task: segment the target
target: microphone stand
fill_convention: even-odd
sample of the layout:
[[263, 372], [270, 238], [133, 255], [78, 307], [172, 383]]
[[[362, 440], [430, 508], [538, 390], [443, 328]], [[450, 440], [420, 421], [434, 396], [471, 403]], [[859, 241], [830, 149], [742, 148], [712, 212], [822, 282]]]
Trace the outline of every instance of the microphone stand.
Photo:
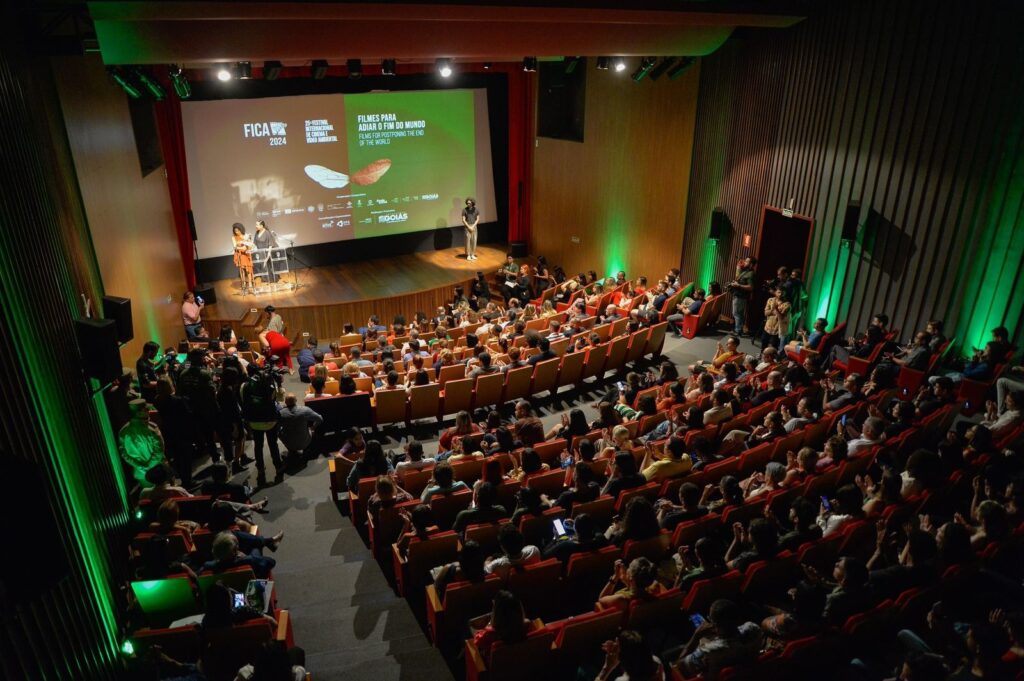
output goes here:
[[297, 269], [293, 271], [295, 272], [292, 288], [293, 291], [299, 289], [306, 284], [300, 283], [300, 274], [302, 270], [308, 273], [312, 266], [294, 253], [294, 239], [288, 239], [288, 246], [286, 249], [287, 257], [301, 266], [301, 270]]

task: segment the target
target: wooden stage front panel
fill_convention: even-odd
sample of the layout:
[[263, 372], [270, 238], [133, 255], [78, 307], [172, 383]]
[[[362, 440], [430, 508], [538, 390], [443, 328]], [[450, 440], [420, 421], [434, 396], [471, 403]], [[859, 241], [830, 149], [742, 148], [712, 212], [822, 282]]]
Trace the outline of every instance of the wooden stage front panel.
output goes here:
[[387, 325], [396, 314], [403, 314], [410, 318], [419, 310], [431, 316], [436, 307], [451, 301], [455, 284], [468, 287], [478, 271], [484, 272], [489, 279], [505, 260], [506, 249], [502, 246], [480, 246], [477, 251], [478, 261], [467, 261], [461, 248], [446, 249], [315, 268], [282, 275], [289, 283], [295, 275], [302, 285], [297, 291], [284, 290], [258, 295], [242, 295], [239, 280], [221, 280], [214, 283], [218, 303], [205, 306], [203, 318], [209, 332], [215, 335], [223, 322], [229, 322], [239, 334], [254, 339], [252, 329], [257, 315], [252, 311], [273, 304], [287, 324], [287, 335], [293, 339], [303, 332], [308, 332], [323, 340], [340, 336], [345, 323], [363, 326], [371, 314], [376, 314]]

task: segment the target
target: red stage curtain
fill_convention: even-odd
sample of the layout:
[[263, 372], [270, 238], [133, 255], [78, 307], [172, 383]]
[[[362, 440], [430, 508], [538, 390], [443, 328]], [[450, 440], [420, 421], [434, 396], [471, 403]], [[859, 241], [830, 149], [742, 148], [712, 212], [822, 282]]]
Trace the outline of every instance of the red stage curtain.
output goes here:
[[155, 103], [156, 120], [166, 171], [173, 218], [177, 232], [178, 241], [186, 282], [189, 289], [194, 289], [196, 283], [194, 249], [187, 214], [190, 209], [190, 203], [180, 104], [176, 97], [170, 96], [164, 100]]
[[509, 207], [508, 226], [508, 241], [530, 241], [531, 206], [530, 202], [534, 140], [534, 116], [536, 87], [534, 74], [524, 72], [515, 65], [507, 70], [509, 110], [508, 123], [508, 203]]

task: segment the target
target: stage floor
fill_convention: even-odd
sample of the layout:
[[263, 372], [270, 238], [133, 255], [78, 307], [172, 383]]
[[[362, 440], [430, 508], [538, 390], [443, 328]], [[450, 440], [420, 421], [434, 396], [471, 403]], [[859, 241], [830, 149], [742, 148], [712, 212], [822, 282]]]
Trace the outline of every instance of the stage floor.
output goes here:
[[482, 271], [489, 276], [504, 263], [506, 252], [504, 245], [478, 246], [476, 261], [467, 261], [462, 247], [318, 267], [282, 276], [289, 284], [295, 274], [302, 285], [297, 291], [284, 289], [268, 293], [242, 295], [239, 279], [214, 281], [217, 303], [206, 306], [204, 316], [208, 318], [236, 319], [252, 308], [271, 304], [284, 307], [321, 306], [402, 296], [457, 284], [473, 278], [476, 271]]

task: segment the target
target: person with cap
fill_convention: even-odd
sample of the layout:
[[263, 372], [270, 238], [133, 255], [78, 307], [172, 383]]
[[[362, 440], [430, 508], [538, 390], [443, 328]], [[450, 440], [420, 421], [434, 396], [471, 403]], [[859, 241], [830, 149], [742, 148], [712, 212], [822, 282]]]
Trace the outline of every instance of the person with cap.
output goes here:
[[135, 479], [146, 487], [146, 472], [165, 461], [163, 437], [157, 425], [151, 422], [149, 416], [149, 408], [145, 400], [140, 398], [130, 401], [131, 419], [118, 431], [117, 444], [119, 453], [123, 460], [132, 468]]

